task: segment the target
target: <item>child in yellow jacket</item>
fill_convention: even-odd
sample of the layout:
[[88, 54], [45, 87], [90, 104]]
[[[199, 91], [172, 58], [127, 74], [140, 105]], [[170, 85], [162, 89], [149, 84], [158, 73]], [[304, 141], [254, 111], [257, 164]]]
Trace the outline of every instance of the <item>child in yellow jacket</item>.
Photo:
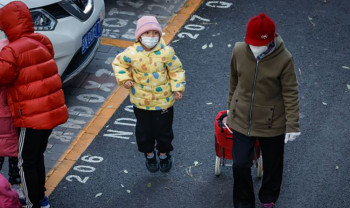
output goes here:
[[[162, 38], [162, 29], [156, 18], [152, 16], [143, 16], [137, 22], [137, 27], [135, 33], [135, 44], [116, 56], [112, 64], [118, 84], [130, 90], [130, 100], [134, 107], [134, 114], [137, 119], [136, 128], [136, 138], [139, 151], [144, 153], [146, 158], [146, 167], [151, 172], [156, 172], [159, 170], [162, 172], [169, 172], [172, 166], [172, 161], [170, 153], [173, 149], [172, 143], [173, 137], [172, 122], [173, 124], [173, 107], [175, 100], [182, 99], [182, 93], [185, 89], [185, 72], [182, 68], [182, 64], [176, 55], [173, 48], [167, 45]], [[158, 151], [159, 163], [156, 156], [155, 144]]]

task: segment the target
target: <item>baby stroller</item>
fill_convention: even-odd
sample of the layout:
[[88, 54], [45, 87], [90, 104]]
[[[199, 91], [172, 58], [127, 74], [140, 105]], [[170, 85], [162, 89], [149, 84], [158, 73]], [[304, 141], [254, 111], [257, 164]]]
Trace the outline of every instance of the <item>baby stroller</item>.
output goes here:
[[[232, 149], [234, 141], [232, 130], [226, 123], [227, 115], [227, 111], [225, 110], [218, 113], [216, 117], [214, 127], [215, 125], [215, 149], [216, 153], [215, 170], [215, 175], [219, 177], [221, 167], [232, 166], [232, 164], [226, 164], [226, 160], [233, 160], [232, 153]], [[262, 157], [260, 153], [259, 141], [257, 139], [255, 146], [255, 155], [253, 159], [254, 166], [257, 168], [257, 175], [259, 178], [262, 177], [263, 172], [262, 161]]]

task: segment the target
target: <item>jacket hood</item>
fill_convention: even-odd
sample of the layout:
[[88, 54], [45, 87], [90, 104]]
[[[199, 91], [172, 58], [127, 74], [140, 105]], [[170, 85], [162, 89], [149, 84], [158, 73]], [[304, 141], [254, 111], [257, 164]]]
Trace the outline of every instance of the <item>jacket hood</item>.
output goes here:
[[280, 53], [285, 50], [285, 46], [283, 41], [280, 35], [278, 34], [276, 34], [275, 41], [275, 46], [274, 51], [278, 52], [279, 53]]
[[273, 49], [267, 54], [262, 58], [266, 60], [269, 59], [270, 59], [278, 55], [284, 51], [285, 51], [285, 46], [283, 41], [280, 35], [276, 33], [275, 39], [274, 41], [274, 45], [275, 45]]
[[8, 4], [4, 7], [0, 9], [0, 28], [3, 30], [7, 37], [10, 42], [12, 42], [28, 34], [34, 33], [34, 29], [31, 15], [29, 10], [27, 6], [22, 2], [18, 1], [15, 1]]
[[[25, 0], [25, 2], [29, 9], [42, 7], [48, 5], [50, 5], [61, 1], [63, 0], [46, 0], [42, 1], [38, 0]], [[0, 3], [0, 7], [2, 7], [10, 3], [11, 2], [13, 2], [13, 0], [1, 0]]]

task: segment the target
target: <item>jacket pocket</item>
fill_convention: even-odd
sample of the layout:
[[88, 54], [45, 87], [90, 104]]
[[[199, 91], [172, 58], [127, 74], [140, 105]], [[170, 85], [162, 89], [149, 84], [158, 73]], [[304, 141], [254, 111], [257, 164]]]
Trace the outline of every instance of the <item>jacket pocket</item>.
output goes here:
[[236, 123], [240, 126], [245, 128], [248, 126], [249, 120], [249, 103], [245, 102], [242, 100], [238, 98], [233, 97], [231, 101], [230, 107], [232, 108], [230, 110], [232, 121]]
[[275, 108], [274, 106], [269, 106], [253, 105], [252, 116], [252, 127], [255, 128], [271, 128], [271, 127], [273, 120], [273, 116]]

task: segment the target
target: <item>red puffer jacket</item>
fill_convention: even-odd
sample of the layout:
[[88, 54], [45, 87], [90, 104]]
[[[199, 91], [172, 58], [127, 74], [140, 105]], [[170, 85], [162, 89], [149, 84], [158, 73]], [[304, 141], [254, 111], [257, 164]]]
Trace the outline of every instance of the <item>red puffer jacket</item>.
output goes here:
[[1, 50], [0, 55], [0, 85], [7, 85], [7, 98], [13, 119], [16, 127], [22, 127], [36, 129], [51, 129], [67, 121], [68, 117], [68, 111], [65, 104], [64, 95], [62, 88], [62, 84], [54, 57], [53, 47], [49, 39], [45, 36], [38, 33], [34, 33], [32, 18], [28, 8], [24, 3], [17, 1], [8, 4], [0, 10], [0, 26], [7, 36], [10, 43]]

